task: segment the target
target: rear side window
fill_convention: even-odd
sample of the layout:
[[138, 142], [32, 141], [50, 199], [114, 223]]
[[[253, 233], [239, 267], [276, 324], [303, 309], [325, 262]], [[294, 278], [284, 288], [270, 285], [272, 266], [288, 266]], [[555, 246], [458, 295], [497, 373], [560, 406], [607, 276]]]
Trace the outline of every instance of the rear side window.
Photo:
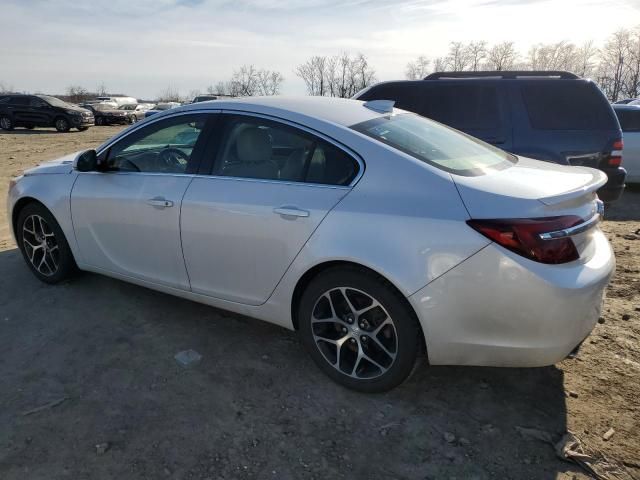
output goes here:
[[423, 110], [419, 113], [435, 120], [463, 131], [474, 130], [487, 130], [499, 128], [501, 124], [501, 120], [498, 96], [496, 87], [485, 85], [448, 85], [435, 88], [424, 88]]
[[10, 103], [15, 105], [19, 105], [26, 106], [30, 104], [30, 97], [24, 96], [20, 96], [22, 97], [13, 97], [13, 98]]
[[596, 130], [615, 129], [608, 102], [593, 84], [580, 82], [551, 81], [537, 84], [525, 85], [521, 87], [522, 94], [531, 125], [534, 129], [547, 130]]
[[306, 132], [269, 120], [258, 118], [237, 116], [232, 120], [225, 134], [226, 139], [222, 148], [219, 160], [215, 171], [217, 175], [234, 177], [334, 185], [349, 185], [358, 173], [359, 165], [352, 157], [333, 145]]
[[617, 109], [615, 110], [623, 132], [640, 132], [640, 108], [637, 110], [627, 110]]

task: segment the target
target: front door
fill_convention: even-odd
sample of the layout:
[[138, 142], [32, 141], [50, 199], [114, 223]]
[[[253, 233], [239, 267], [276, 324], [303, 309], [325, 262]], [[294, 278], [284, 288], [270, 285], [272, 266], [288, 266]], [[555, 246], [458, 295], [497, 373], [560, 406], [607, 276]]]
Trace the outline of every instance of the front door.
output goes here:
[[350, 190], [350, 185], [359, 172], [359, 164], [352, 156], [328, 141], [286, 124], [256, 117], [225, 114], [222, 140], [212, 175], [197, 176], [190, 185], [183, 200], [181, 225], [184, 256], [193, 292], [245, 304], [258, 305], [266, 301], [298, 253], [326, 215]]
[[133, 132], [117, 142], [99, 156], [102, 171], [80, 173], [71, 193], [71, 208], [74, 228], [82, 260], [91, 267], [163, 285], [188, 290], [189, 284], [182, 254], [179, 228], [181, 200], [192, 179], [206, 142], [206, 121], [212, 115], [191, 114], [175, 116], [155, 122]]

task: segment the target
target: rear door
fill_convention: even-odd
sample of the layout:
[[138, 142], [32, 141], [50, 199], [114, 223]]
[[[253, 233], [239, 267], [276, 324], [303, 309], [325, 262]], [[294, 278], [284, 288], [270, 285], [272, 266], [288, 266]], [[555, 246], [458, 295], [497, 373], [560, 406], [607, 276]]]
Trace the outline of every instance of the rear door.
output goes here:
[[582, 81], [549, 79], [545, 80], [528, 81], [518, 80], [512, 82], [512, 103], [514, 107], [514, 140], [513, 153], [541, 160], [552, 161], [557, 163], [598, 168], [612, 147], [614, 141], [619, 138], [618, 126], [612, 110], [603, 94], [592, 82]]
[[184, 256], [193, 292], [250, 305], [259, 305], [266, 301], [298, 253], [326, 215], [350, 190], [362, 167], [356, 157], [328, 139], [287, 123], [257, 116], [224, 114], [224, 126], [219, 137], [216, 162], [210, 174], [196, 176], [187, 190], [182, 203], [181, 231]]
[[26, 95], [20, 96], [13, 97], [9, 104], [9, 108], [13, 116], [14, 122], [18, 122], [22, 124], [26, 124], [35, 123], [32, 109], [31, 104], [31, 97]]

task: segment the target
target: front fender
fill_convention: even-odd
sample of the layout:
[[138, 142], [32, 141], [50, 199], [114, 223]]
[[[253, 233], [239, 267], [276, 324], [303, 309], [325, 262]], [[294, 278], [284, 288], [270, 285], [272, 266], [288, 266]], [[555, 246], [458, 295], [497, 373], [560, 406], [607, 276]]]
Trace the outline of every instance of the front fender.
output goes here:
[[70, 194], [77, 176], [75, 172], [67, 173], [39, 175], [27, 175], [21, 178], [9, 192], [7, 204], [8, 212], [8, 219], [15, 240], [14, 221], [16, 205], [21, 204], [28, 199], [32, 199], [41, 203], [53, 214], [61, 228], [76, 260], [80, 261], [79, 254], [72, 223], [70, 207]]

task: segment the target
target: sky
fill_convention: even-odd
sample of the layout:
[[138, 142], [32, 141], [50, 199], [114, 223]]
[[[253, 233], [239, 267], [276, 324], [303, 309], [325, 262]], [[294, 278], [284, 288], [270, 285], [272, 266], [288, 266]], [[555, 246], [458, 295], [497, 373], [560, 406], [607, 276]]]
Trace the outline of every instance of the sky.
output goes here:
[[169, 86], [185, 95], [230, 78], [233, 70], [244, 64], [281, 72], [285, 78], [282, 94], [305, 94], [304, 82], [294, 74], [295, 67], [314, 55], [336, 55], [342, 52], [364, 52], [374, 69], [378, 80], [402, 79], [407, 62], [420, 55], [435, 58], [446, 54], [449, 42], [485, 40], [490, 44], [510, 40], [524, 54], [532, 44], [565, 40], [578, 43], [593, 39], [600, 46], [615, 29], [640, 26], [640, 0], [237, 0], [0, 0], [0, 82], [19, 91], [63, 93], [69, 85], [80, 85], [92, 91], [102, 83], [109, 90], [140, 98], [154, 98]]

